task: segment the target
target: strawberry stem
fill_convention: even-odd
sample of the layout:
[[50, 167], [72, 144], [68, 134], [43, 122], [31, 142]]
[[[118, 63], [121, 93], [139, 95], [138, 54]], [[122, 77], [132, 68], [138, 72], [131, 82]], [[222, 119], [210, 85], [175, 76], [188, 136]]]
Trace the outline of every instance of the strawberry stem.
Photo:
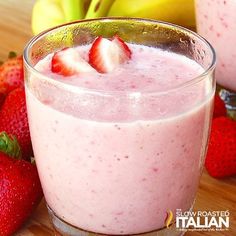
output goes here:
[[10, 51], [8, 55], [9, 60], [10, 59], [13, 58], [17, 56], [17, 53], [13, 51]]
[[8, 135], [5, 131], [0, 133], [0, 151], [8, 155], [17, 159], [20, 159], [21, 155], [21, 149], [19, 144], [15, 136], [9, 135]]

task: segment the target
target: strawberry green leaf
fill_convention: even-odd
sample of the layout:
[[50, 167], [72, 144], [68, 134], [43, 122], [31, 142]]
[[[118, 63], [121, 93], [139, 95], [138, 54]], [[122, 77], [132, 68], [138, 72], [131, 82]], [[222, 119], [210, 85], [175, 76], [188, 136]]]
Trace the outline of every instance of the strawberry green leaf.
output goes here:
[[20, 159], [21, 155], [21, 149], [19, 144], [17, 140], [14, 136], [9, 135], [5, 132], [1, 132], [0, 135], [0, 151], [8, 155], [17, 159]]
[[13, 51], [10, 51], [8, 55], [9, 60], [11, 58], [13, 58], [17, 56], [17, 53]]

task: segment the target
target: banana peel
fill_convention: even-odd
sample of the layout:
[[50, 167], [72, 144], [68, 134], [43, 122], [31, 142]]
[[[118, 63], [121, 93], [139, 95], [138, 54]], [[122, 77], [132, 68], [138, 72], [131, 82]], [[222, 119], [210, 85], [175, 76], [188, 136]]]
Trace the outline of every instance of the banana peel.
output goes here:
[[85, 16], [85, 9], [86, 11], [91, 0], [37, 0], [34, 5], [32, 12], [32, 16], [31, 23], [33, 34], [37, 34], [47, 29], [58, 25], [76, 20], [81, 19]]
[[85, 19], [94, 18], [100, 17], [107, 16], [107, 14], [114, 1], [115, 0], [92, 0], [89, 6], [88, 10], [86, 14]]
[[39, 0], [35, 2], [32, 13], [31, 25], [33, 33], [36, 34], [40, 33], [42, 31], [52, 27], [55, 26], [62, 24], [65, 22], [65, 17], [61, 7], [60, 2], [59, 0]]
[[195, 27], [194, 0], [37, 0], [33, 8], [32, 15], [32, 30], [35, 35], [47, 29], [58, 25], [76, 20], [109, 16], [113, 16], [136, 17], [154, 19], [165, 21], [177, 24], [192, 29], [196, 28]]
[[188, 28], [195, 28], [195, 19], [194, 0], [127, 0], [116, 0], [111, 7], [108, 13], [108, 16], [120, 16], [133, 17], [148, 18], [165, 21], [184, 26]]

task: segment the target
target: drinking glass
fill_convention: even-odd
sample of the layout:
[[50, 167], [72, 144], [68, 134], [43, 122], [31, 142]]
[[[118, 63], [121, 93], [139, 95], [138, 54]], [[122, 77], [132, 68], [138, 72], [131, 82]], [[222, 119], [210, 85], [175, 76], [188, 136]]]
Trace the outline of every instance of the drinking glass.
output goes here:
[[[57, 235], [131, 235], [147, 233], [151, 235], [183, 235], [174, 226], [176, 209], [188, 210], [192, 209], [205, 157], [212, 113], [212, 107], [215, 88], [214, 72], [215, 64], [215, 56], [214, 51], [208, 42], [195, 33], [175, 25], [157, 21], [133, 18], [100, 18], [69, 23], [49, 30], [33, 38], [25, 48], [24, 55], [27, 106], [31, 136], [36, 163], [52, 223]], [[109, 38], [117, 34], [128, 43], [150, 46], [185, 56], [198, 63], [205, 70], [200, 75], [176, 86], [159, 91], [112, 91], [83, 88], [56, 80], [36, 70], [34, 66], [46, 56], [63, 48], [91, 44], [97, 36]], [[170, 210], [173, 214], [172, 227], [165, 221]], [[144, 67], [142, 73], [148, 73]]]
[[236, 33], [236, 0], [195, 0], [196, 11], [197, 25], [197, 29], [198, 33], [207, 39], [212, 44], [216, 51], [218, 60], [216, 70], [216, 81], [222, 88], [220, 91], [220, 95], [224, 102], [228, 111], [231, 111], [232, 114], [236, 112], [236, 49], [235, 45]]

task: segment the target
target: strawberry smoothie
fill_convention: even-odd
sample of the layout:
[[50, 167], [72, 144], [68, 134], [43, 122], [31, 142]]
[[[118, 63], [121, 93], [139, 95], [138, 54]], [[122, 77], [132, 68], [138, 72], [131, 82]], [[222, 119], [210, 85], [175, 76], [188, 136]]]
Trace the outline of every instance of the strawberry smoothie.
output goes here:
[[235, 46], [236, 32], [236, 0], [196, 0], [196, 5], [197, 27], [198, 33], [205, 37], [215, 47], [218, 58], [218, 64], [216, 70], [216, 79], [218, 83], [224, 87], [234, 91], [236, 91], [236, 50]]
[[[187, 57], [156, 48], [132, 44], [128, 44], [133, 57], [108, 73], [99, 73], [94, 69], [67, 77], [62, 76], [51, 72], [52, 53], [36, 64], [36, 69], [51, 79], [49, 81], [41, 75], [40, 80], [30, 77], [26, 89], [28, 110], [31, 134], [35, 157], [47, 203], [59, 218], [78, 228], [88, 231], [106, 234], [135, 234], [153, 231], [164, 227], [168, 209], [174, 212], [176, 209], [189, 210], [193, 204], [199, 180], [206, 150], [212, 107], [213, 90], [210, 85], [212, 76], [193, 85], [178, 87], [203, 73], [203, 67]], [[91, 45], [77, 47], [76, 49], [85, 61], [88, 60], [88, 51]]]

